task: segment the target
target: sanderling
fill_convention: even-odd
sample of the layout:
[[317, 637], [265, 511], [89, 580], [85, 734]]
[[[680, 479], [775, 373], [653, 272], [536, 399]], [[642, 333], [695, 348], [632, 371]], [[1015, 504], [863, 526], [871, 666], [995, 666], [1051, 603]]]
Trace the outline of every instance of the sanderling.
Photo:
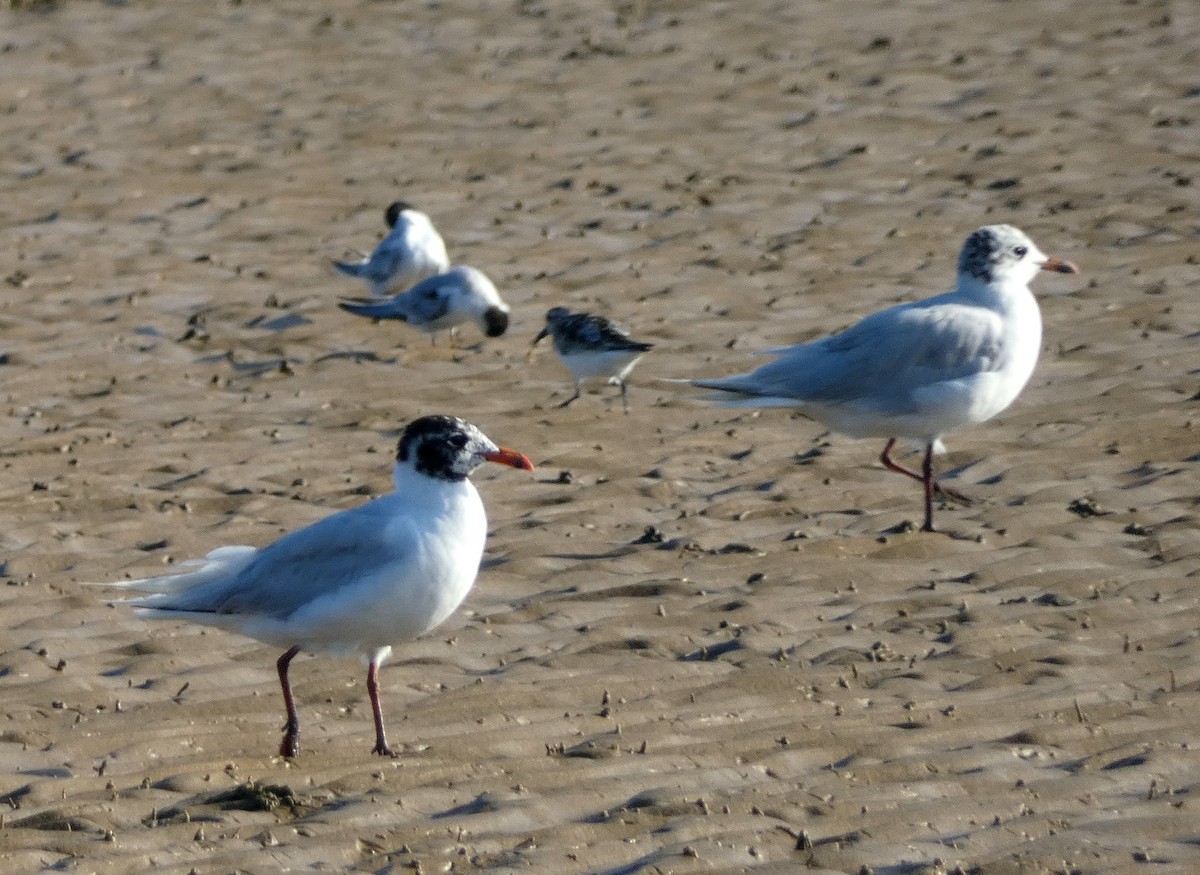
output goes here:
[[572, 313], [563, 307], [554, 307], [546, 313], [546, 324], [533, 341], [535, 345], [547, 335], [551, 336], [555, 351], [575, 378], [575, 393], [558, 407], [565, 408], [580, 396], [582, 381], [592, 377], [604, 377], [610, 385], [620, 386], [624, 411], [628, 413], [626, 378], [636, 364], [653, 345], [632, 339], [626, 331], [604, 316], [586, 313]]

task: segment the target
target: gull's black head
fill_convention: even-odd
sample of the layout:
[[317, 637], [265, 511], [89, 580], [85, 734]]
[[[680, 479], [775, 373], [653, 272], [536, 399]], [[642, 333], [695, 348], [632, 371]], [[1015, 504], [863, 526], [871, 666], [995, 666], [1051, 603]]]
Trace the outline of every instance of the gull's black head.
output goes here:
[[503, 335], [506, 331], [509, 325], [510, 318], [508, 312], [501, 308], [496, 306], [492, 306], [486, 310], [483, 316], [483, 321], [484, 333], [489, 337], [497, 337]]
[[404, 430], [399, 440], [396, 463], [409, 465], [417, 472], [434, 479], [453, 481], [463, 481], [486, 460], [527, 470], [533, 470], [532, 463], [524, 455], [496, 445], [474, 425], [459, 418], [442, 415], [431, 415], [412, 421]]
[[411, 204], [405, 201], [395, 201], [386, 208], [385, 215], [385, 220], [389, 228], [393, 228], [397, 222], [401, 213], [415, 208]]

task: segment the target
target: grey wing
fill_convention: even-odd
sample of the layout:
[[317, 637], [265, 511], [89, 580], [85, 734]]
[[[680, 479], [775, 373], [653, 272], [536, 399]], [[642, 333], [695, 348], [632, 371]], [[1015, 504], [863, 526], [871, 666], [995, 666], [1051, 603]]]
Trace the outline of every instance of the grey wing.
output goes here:
[[385, 287], [393, 277], [406, 267], [409, 256], [405, 243], [392, 237], [387, 237], [380, 243], [371, 255], [363, 270], [364, 275], [378, 286]]
[[353, 314], [369, 318], [380, 319], [402, 319], [406, 318], [403, 313], [399, 312], [396, 303], [393, 299], [381, 300], [366, 298], [345, 298], [338, 303], [340, 308]]
[[876, 313], [844, 331], [824, 339], [775, 351], [782, 357], [748, 375], [728, 381], [744, 383], [731, 389], [755, 395], [818, 402], [840, 402], [866, 397], [890, 397], [901, 403], [915, 387], [961, 378], [994, 368], [1000, 355], [1001, 319], [989, 310], [955, 304], [922, 302]]
[[451, 298], [456, 288], [455, 284], [440, 275], [423, 279], [394, 300], [397, 308], [407, 321], [417, 325], [428, 324], [445, 317], [449, 311]]
[[368, 576], [404, 561], [415, 549], [413, 542], [377, 515], [369, 504], [327, 518], [286, 536], [256, 552], [252, 560], [232, 574], [176, 592], [166, 592], [138, 601], [142, 606], [162, 610], [192, 611], [205, 613], [258, 615], [282, 620], [319, 597], [362, 581]]

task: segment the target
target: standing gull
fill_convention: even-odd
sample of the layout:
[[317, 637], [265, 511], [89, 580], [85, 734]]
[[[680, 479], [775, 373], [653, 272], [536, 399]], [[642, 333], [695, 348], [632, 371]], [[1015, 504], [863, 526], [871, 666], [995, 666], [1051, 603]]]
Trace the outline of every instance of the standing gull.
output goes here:
[[572, 372], [575, 382], [575, 393], [558, 407], [564, 408], [580, 397], [582, 381], [591, 377], [604, 377], [610, 385], [620, 386], [624, 412], [628, 413], [626, 378], [643, 355], [652, 348], [652, 344], [631, 339], [627, 332], [603, 316], [585, 313], [572, 313], [563, 307], [554, 307], [546, 313], [546, 324], [533, 341], [534, 346], [548, 335], [552, 337], [554, 349], [566, 367]]
[[[932, 455], [943, 452], [942, 435], [954, 428], [986, 421], [1010, 406], [1031, 377], [1039, 354], [1042, 329], [1040, 310], [1028, 284], [1040, 270], [1072, 274], [1078, 271], [1072, 263], [1044, 255], [1024, 233], [1010, 225], [994, 225], [978, 229], [967, 238], [959, 256], [956, 288], [949, 293], [879, 311], [849, 328], [821, 340], [765, 351], [780, 358], [752, 372], [723, 379], [691, 380], [692, 385], [715, 390], [727, 406], [794, 407], [835, 430], [853, 437], [879, 437], [888, 439], [880, 458], [883, 466], [923, 482], [925, 506], [923, 530], [933, 531], [933, 492], [961, 499], [961, 495], [937, 483], [932, 474]], [[920, 473], [894, 461], [890, 452], [901, 437], [925, 447], [923, 468]]]
[[187, 620], [228, 629], [285, 649], [276, 663], [287, 715], [280, 756], [295, 757], [299, 751], [299, 720], [288, 676], [290, 661], [302, 651], [322, 651], [338, 655], [359, 654], [368, 661], [367, 689], [373, 712], [376, 737], [373, 753], [395, 756], [386, 739], [377, 672], [396, 644], [418, 637], [442, 623], [465, 598], [479, 570], [487, 527], [483, 503], [467, 477], [485, 461], [533, 471], [529, 458], [513, 450], [497, 446], [472, 424], [450, 416], [427, 416], [410, 423], [399, 438], [393, 492], [364, 505], [338, 513], [285, 536], [266, 547], [226, 546], [212, 551], [189, 572], [113, 584], [150, 595], [128, 600], [145, 617]]
[[392, 319], [404, 321], [435, 338], [437, 330], [450, 329], [452, 340], [457, 326], [473, 320], [487, 337], [499, 337], [508, 329], [510, 308], [501, 298], [495, 286], [483, 272], [473, 267], [459, 265], [443, 273], [424, 279], [411, 288], [388, 299], [378, 300], [352, 298], [343, 300], [339, 305], [345, 311], [372, 319]]
[[444, 242], [428, 216], [404, 201], [391, 203], [385, 212], [385, 219], [390, 231], [369, 256], [352, 263], [334, 261], [334, 267], [342, 274], [360, 279], [367, 285], [373, 295], [379, 297], [410, 286], [424, 278], [446, 271], [450, 264]]

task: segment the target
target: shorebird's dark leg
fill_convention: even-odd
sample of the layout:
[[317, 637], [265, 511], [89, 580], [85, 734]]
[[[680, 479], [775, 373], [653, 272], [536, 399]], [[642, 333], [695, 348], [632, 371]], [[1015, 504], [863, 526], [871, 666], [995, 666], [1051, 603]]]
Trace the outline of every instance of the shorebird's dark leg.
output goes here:
[[296, 644], [277, 659], [277, 669], [283, 695], [286, 712], [286, 719], [284, 736], [280, 748], [280, 756], [287, 758], [293, 758], [299, 755], [299, 721], [295, 702], [288, 675], [290, 663], [294, 657], [299, 655], [301, 648]]
[[386, 737], [379, 693], [378, 675], [379, 667], [378, 662], [373, 658], [369, 665], [367, 677], [367, 688], [373, 713], [376, 736], [376, 741], [372, 753], [394, 758], [396, 755], [388, 744]]
[[627, 398], [627, 385], [624, 380], [620, 380], [619, 383], [624, 412], [627, 416], [629, 412], [629, 406]]
[[565, 401], [557, 406], [559, 410], [565, 408], [581, 396], [581, 383], [577, 380], [575, 384], [575, 391], [573, 395]]
[[933, 495], [937, 484], [933, 476], [933, 443], [928, 443], [922, 468], [923, 478], [925, 510], [925, 520], [921, 531], [934, 532], [933, 517]]
[[916, 471], [892, 459], [891, 452], [897, 442], [895, 438], [888, 441], [880, 457], [881, 463], [888, 469], [905, 475], [922, 483], [928, 495], [924, 531], [933, 531], [932, 522], [932, 495], [936, 492], [950, 499], [965, 504], [970, 504], [972, 500], [963, 493], [940, 484], [932, 475], [933, 443], [927, 444], [922, 472]]

